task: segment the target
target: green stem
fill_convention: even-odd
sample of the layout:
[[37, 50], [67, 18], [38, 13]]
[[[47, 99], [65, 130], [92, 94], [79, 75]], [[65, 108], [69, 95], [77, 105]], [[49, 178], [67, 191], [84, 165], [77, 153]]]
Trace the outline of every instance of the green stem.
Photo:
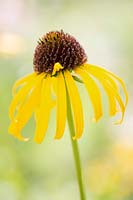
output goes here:
[[[68, 90], [67, 92], [67, 112], [68, 124], [70, 132], [71, 143], [72, 145], [73, 152], [75, 163], [76, 170], [78, 182], [80, 193], [80, 198], [81, 200], [85, 200], [86, 199], [85, 196], [83, 185], [82, 178], [81, 169], [80, 158], [78, 146], [77, 140], [73, 140], [74, 135], [75, 131], [73, 119], [71, 107], [70, 101], [68, 93]], [[66, 89], [67, 91], [67, 88]]]

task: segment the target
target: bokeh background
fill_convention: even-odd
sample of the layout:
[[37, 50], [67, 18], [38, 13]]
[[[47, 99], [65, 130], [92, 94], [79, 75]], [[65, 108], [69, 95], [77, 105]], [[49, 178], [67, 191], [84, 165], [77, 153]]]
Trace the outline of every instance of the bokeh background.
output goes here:
[[83, 86], [79, 82], [78, 86], [83, 103], [85, 119], [85, 128], [83, 136], [79, 141], [79, 145], [82, 163], [82, 169], [87, 200], [133, 200], [133, 114], [133, 109], [132, 105], [133, 99], [132, 75], [133, 61], [133, 0], [84, 0], [80, 1], [72, 0], [0, 0], [0, 200], [63, 200], [67, 199], [74, 200], [79, 200], [79, 196], [71, 145], [67, 126], [63, 139], [56, 141], [53, 138], [55, 131], [55, 111], [51, 114], [51, 119], [45, 140], [40, 146], [33, 142], [35, 124], [33, 117], [24, 129], [23, 134], [31, 137], [30, 141], [26, 143], [19, 141], [8, 134], [9, 117], [8, 116], [8, 109], [12, 96], [11, 92], [14, 81], [26, 74], [32, 72], [33, 62], [32, 64], [34, 50], [37, 44], [37, 40], [45, 33], [52, 30], [63, 30], [75, 36], [85, 49], [90, 63], [102, 66], [118, 75], [125, 81], [129, 95], [129, 102], [123, 123], [117, 126], [112, 123], [116, 120], [110, 118], [108, 114], [108, 105], [107, 98], [103, 91], [103, 105], [105, 114], [101, 120], [97, 123], [92, 122], [93, 113], [91, 105]]

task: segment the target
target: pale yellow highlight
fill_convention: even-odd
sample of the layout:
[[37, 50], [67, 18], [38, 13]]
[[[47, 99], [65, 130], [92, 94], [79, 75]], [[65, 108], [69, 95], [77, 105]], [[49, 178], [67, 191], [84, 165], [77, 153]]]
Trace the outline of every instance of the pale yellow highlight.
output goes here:
[[63, 69], [63, 66], [59, 63], [57, 63], [59, 62], [55, 63], [53, 70], [52, 75], [53, 76], [58, 72]]

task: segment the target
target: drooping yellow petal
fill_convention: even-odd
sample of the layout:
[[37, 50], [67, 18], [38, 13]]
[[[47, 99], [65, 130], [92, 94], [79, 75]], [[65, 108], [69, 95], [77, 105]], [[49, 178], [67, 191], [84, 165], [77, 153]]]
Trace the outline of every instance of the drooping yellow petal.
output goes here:
[[20, 129], [17, 125], [16, 127], [16, 123], [13, 122], [15, 121], [12, 121], [8, 129], [8, 132], [15, 137], [22, 141], [28, 141], [29, 139], [30, 138], [26, 138], [22, 136], [20, 132], [22, 131]]
[[40, 78], [41, 77], [36, 77], [34, 81], [34, 79], [32, 79], [25, 85], [21, 88], [20, 89], [15, 95], [13, 99], [9, 108], [9, 115], [12, 120], [14, 117], [14, 113], [17, 107], [20, 103], [23, 104], [24, 100], [34, 85], [34, 82], [38, 81], [36, 79]]
[[70, 100], [74, 114], [74, 118], [76, 129], [76, 131], [74, 139], [76, 139], [80, 138], [83, 132], [84, 123], [83, 116], [82, 106], [80, 98], [79, 93], [76, 86], [74, 81], [69, 71], [67, 70], [65, 70], [64, 73], [66, 84], [68, 92], [70, 99]]
[[52, 76], [52, 94], [55, 96], [57, 93], [57, 77]]
[[74, 70], [76, 74], [77, 74], [81, 77], [83, 82], [84, 82], [86, 88], [89, 96], [90, 96], [90, 99], [92, 103], [95, 115], [94, 120], [97, 121], [102, 115], [102, 105], [100, 92], [98, 87], [95, 82], [90, 76], [90, 75], [85, 72], [82, 68], [78, 67], [76, 68], [74, 69], [76, 70]]
[[33, 86], [32, 90], [31, 90], [29, 95], [28, 96], [26, 102], [25, 100], [25, 104], [21, 106], [21, 109], [19, 109], [17, 114], [15, 118], [19, 121], [18, 119], [21, 118], [22, 115], [23, 121], [25, 123], [24, 121], [26, 120], [27, 121], [31, 114], [32, 110], [34, 110], [39, 101], [41, 87], [42, 85], [42, 81], [44, 77], [44, 74], [40, 74], [36, 79]]
[[22, 84], [26, 82], [32, 81], [30, 80], [34, 78], [36, 78], [34, 77], [38, 75], [34, 72], [16, 81], [13, 87], [13, 91], [12, 89], [13, 95], [15, 95], [16, 91], [17, 88]]
[[112, 116], [116, 115], [116, 113], [120, 110], [118, 110], [115, 97], [113, 96], [112, 95], [104, 83], [102, 83], [103, 86], [108, 98], [109, 104], [109, 112], [110, 116]]
[[35, 142], [40, 143], [41, 143], [45, 135], [46, 131], [48, 127], [49, 117], [50, 119], [51, 103], [51, 79], [53, 79], [49, 76], [48, 76], [43, 80], [41, 94], [40, 105], [37, 111], [36, 112], [36, 124], [35, 139], [34, 137]]
[[102, 85], [107, 95], [109, 101], [109, 105], [110, 115], [113, 116], [118, 112], [118, 111], [115, 98], [116, 97], [112, 96], [112, 92], [110, 95], [110, 92], [107, 87], [105, 83], [104, 85], [104, 81], [107, 81], [116, 92], [118, 93], [118, 88], [115, 82], [107, 73], [101, 72], [98, 70], [98, 72], [95, 68], [95, 70], [93, 69], [91, 69], [87, 72], [92, 75], [98, 79]]
[[[22, 105], [21, 109], [19, 109], [16, 115], [16, 116], [11, 123], [10, 127], [9, 128], [9, 132], [15, 136], [16, 137], [20, 138], [20, 133], [22, 129], [28, 121], [30, 118], [33, 112], [36, 108], [37, 104], [38, 106], [40, 92], [42, 83], [42, 79], [44, 78], [44, 74], [38, 75], [39, 78], [38, 79], [34, 85], [34, 86], [25, 103], [23, 104], [25, 105]], [[13, 131], [14, 130], [13, 134], [11, 131]], [[16, 132], [15, 130], [16, 128]]]
[[[96, 78], [100, 79], [100, 81], [104, 87], [106, 91], [113, 100], [113, 98], [117, 100], [120, 106], [121, 112], [122, 112], [122, 116], [121, 120], [117, 121], [116, 124], [121, 123], [123, 120], [125, 109], [126, 106], [128, 101], [128, 95], [124, 84], [122, 80], [118, 77], [112, 73], [106, 70], [96, 66], [91, 65], [87, 65], [85, 68], [87, 69], [87, 71], [95, 76], [96, 76]], [[114, 78], [121, 84], [121, 85], [124, 91], [126, 97], [126, 101], [125, 105], [124, 105], [120, 96], [119, 93], [118, 89], [116, 89], [116, 87], [114, 83], [115, 83], [113, 79]], [[110, 105], [112, 103], [112, 104], [114, 111], [111, 111], [115, 113], [118, 112], [117, 106], [115, 101], [114, 99], [113, 102], [111, 102], [111, 100], [110, 101]], [[112, 78], [112, 81], [109, 80], [111, 80]]]
[[[40, 104], [39, 104], [36, 109], [35, 112], [35, 119], [36, 123], [37, 123], [39, 116], [40, 111], [39, 113], [40, 108]], [[54, 99], [52, 99], [52, 96], [49, 100], [49, 104], [52, 110], [56, 105], [56, 100]], [[57, 86], [55, 83], [58, 81], [54, 80], [53, 82], [53, 79], [57, 79], [55, 77], [51, 77], [51, 86], [52, 88], [53, 84]], [[55, 87], [54, 88], [55, 90]], [[52, 90], [52, 89], [51, 88], [51, 90]], [[56, 91], [57, 91], [57, 90], [56, 89]], [[51, 93], [52, 93], [52, 92], [51, 91]], [[40, 97], [40, 99], [41, 99], [41, 98]]]
[[83, 66], [88, 72], [93, 71], [97, 71], [101, 72], [106, 73], [106, 75], [110, 76], [117, 80], [119, 82], [123, 89], [125, 96], [125, 100], [126, 98], [125, 102], [125, 106], [127, 106], [128, 100], [128, 94], [124, 83], [122, 79], [121, 79], [117, 76], [111, 72], [105, 69], [98, 66], [93, 65], [89, 64], [84, 64]]
[[107, 71], [107, 73], [108, 73], [114, 78], [118, 81], [119, 81], [119, 82], [121, 85], [125, 94], [126, 99], [125, 104], [125, 108], [127, 106], [128, 102], [128, 93], [126, 89], [125, 85], [122, 79], [121, 79], [117, 76], [112, 73]]
[[64, 79], [62, 72], [59, 72], [57, 78], [56, 76], [57, 86], [57, 108], [56, 123], [56, 132], [55, 139], [60, 139], [63, 135], [65, 129], [66, 119], [66, 89]]
[[[120, 120], [116, 121], [115, 125], [116, 124], [118, 124], [122, 123], [124, 115], [125, 109], [125, 107], [118, 92], [115, 91], [113, 87], [112, 89], [112, 87], [107, 80], [104, 80], [100, 83], [102, 83], [104, 87], [104, 89], [105, 87], [108, 92], [111, 97], [112, 95], [112, 99], [114, 96], [114, 100], [115, 98], [118, 103], [120, 107], [122, 114], [122, 116]], [[115, 108], [116, 110], [116, 106], [115, 104]], [[114, 103], [113, 101], [112, 103]], [[112, 106], [114, 106], [113, 104]]]
[[87, 70], [89, 74], [91, 74], [97, 78], [103, 86], [108, 96], [110, 105], [110, 114], [112, 115], [116, 114], [117, 111], [118, 113], [117, 104], [116, 106], [116, 101], [117, 101], [120, 107], [122, 114], [122, 116], [120, 120], [115, 123], [118, 124], [122, 122], [123, 120], [125, 109], [125, 107], [119, 94], [119, 92], [115, 84], [113, 79], [112, 78], [112, 82], [110, 76], [108, 79], [108, 75], [103, 74], [99, 71], [92, 69], [94, 70], [89, 69], [91, 70]]

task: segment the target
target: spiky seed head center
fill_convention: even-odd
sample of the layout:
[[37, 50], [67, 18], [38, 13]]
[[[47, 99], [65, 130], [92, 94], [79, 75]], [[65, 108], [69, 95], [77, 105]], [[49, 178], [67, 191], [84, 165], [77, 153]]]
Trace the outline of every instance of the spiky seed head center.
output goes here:
[[[84, 50], [76, 39], [72, 36], [68, 34], [63, 32], [63, 30], [59, 31], [52, 31], [43, 36], [40, 40], [39, 38], [38, 44], [35, 50], [33, 62], [35, 72], [41, 73], [43, 72], [51, 74], [51, 75], [56, 73], [56, 71], [68, 69], [68, 70], [72, 70], [74, 67], [79, 66], [83, 64], [87, 61], [87, 57], [85, 52]], [[56, 66], [54, 70], [54, 66], [57, 62], [58, 63], [63, 67], [59, 69], [57, 68], [60, 66]]]

